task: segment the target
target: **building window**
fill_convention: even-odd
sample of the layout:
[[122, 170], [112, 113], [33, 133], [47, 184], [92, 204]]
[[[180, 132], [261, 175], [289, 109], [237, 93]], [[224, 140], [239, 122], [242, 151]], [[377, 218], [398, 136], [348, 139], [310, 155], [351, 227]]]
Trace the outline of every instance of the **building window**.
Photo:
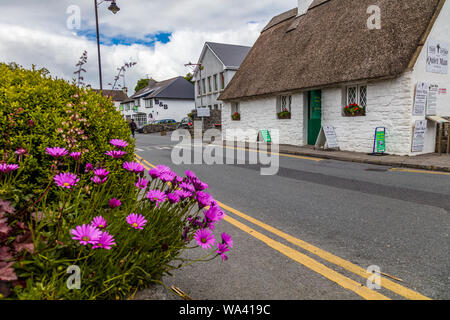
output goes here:
[[206, 90], [205, 79], [202, 79], [203, 93], [204, 96], [206, 94]]
[[241, 117], [240, 110], [240, 104], [237, 102], [235, 102], [231, 104], [231, 114], [232, 120], [236, 121], [240, 121]]
[[367, 85], [354, 85], [346, 87], [346, 104], [344, 107], [343, 112], [344, 116], [365, 116], [366, 112], [367, 102]]
[[211, 77], [209, 77], [207, 78], [208, 82], [208, 92], [211, 93], [212, 91], [211, 81]]
[[130, 107], [130, 103], [127, 103], [126, 106], [126, 111], [129, 111], [131, 106]]
[[219, 110], [218, 104], [214, 104], [214, 110]]
[[145, 107], [148, 108], [153, 108], [153, 100], [151, 99], [147, 99], [149, 100], [145, 100]]
[[197, 82], [197, 96], [200, 96], [201, 94], [201, 84], [200, 80], [198, 81]]
[[135, 100], [135, 106], [138, 106], [139, 108], [140, 104], [140, 99], [136, 99], [138, 100]]
[[292, 97], [291, 95], [288, 95], [284, 96], [279, 96], [277, 99], [277, 103], [276, 110], [278, 119], [291, 119], [291, 113]]
[[222, 91], [225, 87], [225, 79], [223, 71], [221, 74], [220, 72], [220, 83], [221, 89]]
[[218, 88], [217, 75], [215, 75], [213, 76], [214, 86], [214, 91], [217, 92], [218, 90]]

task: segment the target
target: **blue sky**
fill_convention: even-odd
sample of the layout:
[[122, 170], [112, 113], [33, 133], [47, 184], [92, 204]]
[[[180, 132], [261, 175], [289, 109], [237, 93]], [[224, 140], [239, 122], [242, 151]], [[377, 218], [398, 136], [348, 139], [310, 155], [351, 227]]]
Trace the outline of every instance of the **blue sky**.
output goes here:
[[[122, 35], [109, 36], [103, 33], [100, 33], [100, 44], [108, 46], [121, 45], [130, 46], [134, 44], [145, 45], [143, 46], [154, 47], [155, 43], [158, 42], [164, 44], [170, 42], [170, 37], [172, 34], [172, 32], [159, 32], [157, 33], [144, 35], [144, 36], [139, 38], [137, 37]], [[97, 41], [95, 29], [78, 30], [76, 35], [86, 37], [90, 41]]]

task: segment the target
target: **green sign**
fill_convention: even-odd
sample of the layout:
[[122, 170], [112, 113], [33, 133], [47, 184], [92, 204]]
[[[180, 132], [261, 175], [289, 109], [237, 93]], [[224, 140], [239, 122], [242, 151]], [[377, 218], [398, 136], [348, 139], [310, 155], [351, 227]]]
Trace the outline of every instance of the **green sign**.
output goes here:
[[270, 130], [261, 130], [261, 134], [264, 140], [264, 142], [271, 142], [271, 137], [269, 131]]
[[385, 137], [385, 132], [384, 130], [382, 131], [377, 131], [376, 134], [376, 149], [377, 153], [382, 153], [386, 152]]

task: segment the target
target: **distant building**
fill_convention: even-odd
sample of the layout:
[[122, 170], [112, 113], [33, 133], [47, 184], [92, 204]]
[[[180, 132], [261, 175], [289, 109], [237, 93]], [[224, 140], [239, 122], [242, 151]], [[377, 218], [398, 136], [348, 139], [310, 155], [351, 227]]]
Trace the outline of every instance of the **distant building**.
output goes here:
[[216, 100], [220, 93], [224, 90], [239, 68], [242, 62], [250, 51], [251, 47], [210, 42], [206, 42], [203, 49], [198, 62], [203, 66], [202, 71], [197, 67], [194, 73], [194, 78], [196, 85], [195, 102], [196, 108], [202, 107], [206, 107], [217, 110], [221, 110], [222, 106], [221, 101]]
[[[322, 128], [335, 137], [341, 150], [368, 153], [373, 151], [375, 135], [380, 137], [379, 147], [385, 147], [386, 153], [401, 155], [415, 155], [434, 152], [441, 142], [437, 137], [437, 127], [442, 128], [450, 114], [450, 76], [448, 68], [450, 23], [450, 1], [440, 0], [391, 0], [381, 1], [363, 0], [299, 0], [298, 7], [274, 17], [264, 29], [229, 85], [219, 98], [224, 103], [222, 111], [222, 130], [232, 133], [234, 129], [255, 129], [251, 137], [240, 136], [238, 140], [258, 141], [260, 130], [278, 130], [281, 144], [302, 145], [314, 145], [318, 142]], [[379, 127], [386, 128], [386, 134], [374, 134]], [[233, 140], [231, 136], [224, 135], [224, 139]], [[381, 24], [377, 27], [375, 23], [378, 18]]]
[[[122, 90], [102, 90], [102, 95], [111, 98], [112, 101], [119, 111], [120, 107], [120, 104], [124, 101], [128, 100], [129, 99], [127, 93], [128, 93], [127, 88], [123, 88]], [[95, 89], [93, 90], [97, 92], [98, 94], [101, 90]]]
[[148, 86], [138, 91], [128, 99], [120, 102], [120, 109], [125, 118], [128, 120], [134, 119], [138, 126], [143, 126], [151, 121], [167, 119], [172, 119], [179, 122], [193, 110], [195, 105], [194, 92], [194, 86], [192, 83], [180, 76], [175, 78], [170, 79], [159, 82], [150, 79]]

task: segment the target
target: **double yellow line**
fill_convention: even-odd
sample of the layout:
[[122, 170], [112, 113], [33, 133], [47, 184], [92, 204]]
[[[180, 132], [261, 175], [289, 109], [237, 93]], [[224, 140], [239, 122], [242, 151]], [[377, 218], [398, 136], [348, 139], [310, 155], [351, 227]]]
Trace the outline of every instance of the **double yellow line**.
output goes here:
[[[352, 291], [367, 300], [389, 300], [391, 299], [374, 290], [368, 288], [360, 283], [341, 274], [303, 253], [285, 245], [261, 233], [239, 221], [227, 215], [224, 220], [254, 237], [280, 253], [299, 263], [339, 285], [344, 288]], [[326, 261], [342, 268], [365, 279], [374, 275], [362, 268], [348, 261], [334, 255], [317, 247], [283, 232], [218, 201], [218, 203], [224, 210], [250, 222], [259, 227], [295, 245], [306, 251], [319, 257]], [[388, 279], [382, 276], [381, 283], [382, 287], [408, 299], [415, 300], [430, 300], [429, 298]], [[148, 166], [153, 168], [156, 167], [138, 155], [135, 156], [145, 167]]]

